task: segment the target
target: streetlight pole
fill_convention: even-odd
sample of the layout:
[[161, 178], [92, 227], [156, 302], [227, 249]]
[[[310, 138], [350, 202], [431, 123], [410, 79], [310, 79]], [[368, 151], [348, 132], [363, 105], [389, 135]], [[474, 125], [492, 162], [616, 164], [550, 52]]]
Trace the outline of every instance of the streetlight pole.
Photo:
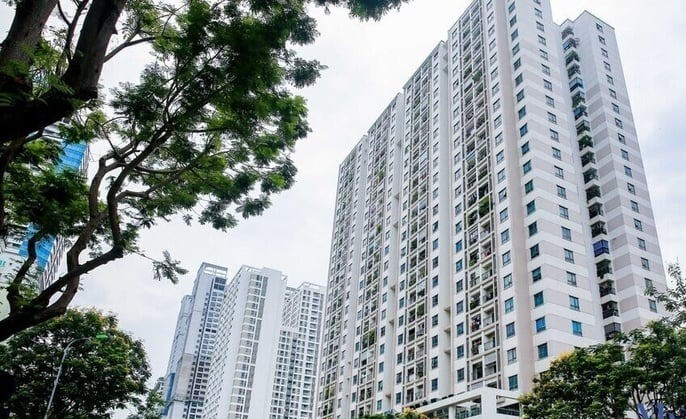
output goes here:
[[[64, 350], [53, 385], [52, 389], [46, 410], [45, 414], [44, 419], [48, 419], [49, 417], [51, 406], [53, 402], [57, 387], [63, 368], [64, 361], [65, 361], [71, 347], [77, 342], [91, 339], [91, 337], [86, 337], [82, 338], [78, 338], [73, 340], [68, 343]], [[95, 338], [100, 340], [107, 339], [108, 335], [100, 334], [95, 336]]]

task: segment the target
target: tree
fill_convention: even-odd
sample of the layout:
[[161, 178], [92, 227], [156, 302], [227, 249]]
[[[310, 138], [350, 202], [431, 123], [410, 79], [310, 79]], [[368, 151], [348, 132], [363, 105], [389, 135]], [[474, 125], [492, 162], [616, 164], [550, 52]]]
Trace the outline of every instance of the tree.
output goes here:
[[[306, 13], [310, 3], [319, 6], [346, 6], [355, 18], [376, 19], [405, 0], [189, 0], [165, 3], [161, 0], [73, 0], [64, 5], [62, 0], [17, 0], [10, 30], [0, 47], [0, 173], [0, 234], [8, 234], [14, 225], [33, 225], [36, 231], [28, 242], [28, 258], [6, 285], [11, 314], [0, 322], [0, 341], [20, 331], [64, 313], [79, 288], [81, 276], [127, 254], [143, 253], [136, 245], [139, 232], [178, 214], [189, 225], [193, 220], [224, 231], [236, 225], [238, 218], [259, 215], [270, 205], [270, 196], [292, 186], [296, 170], [289, 156], [297, 140], [308, 133], [305, 100], [291, 91], [312, 84], [323, 67], [318, 61], [301, 59], [292, 47], [313, 42], [317, 34], [315, 20]], [[97, 89], [103, 67], [123, 51], [139, 44], [148, 44], [152, 58], [136, 83], [125, 83], [105, 98]], [[66, 253], [66, 272], [40, 293], [28, 285], [36, 257], [36, 245], [42, 238], [59, 235], [68, 238], [71, 244]], [[43, 134], [54, 123], [65, 142], [90, 142], [97, 165], [90, 181], [73, 172], [56, 169], [61, 143]], [[156, 277], [174, 280], [184, 271], [166, 252], [161, 260], [152, 260]]]
[[684, 278], [679, 262], [668, 264], [667, 269], [669, 278], [674, 282], [664, 292], [658, 291], [656, 287], [651, 287], [646, 290], [646, 294], [650, 296], [655, 297], [657, 301], [661, 303], [670, 314], [667, 321], [674, 325], [681, 326], [686, 325], [686, 278]]
[[157, 389], [150, 389], [144, 402], [137, 406], [137, 412], [128, 416], [127, 419], [161, 419], [161, 410], [164, 405], [163, 397]]
[[[70, 419], [93, 418], [110, 418], [109, 410], [123, 408], [129, 404], [140, 403], [140, 398], [146, 394], [145, 382], [151, 376], [143, 344], [118, 328], [116, 317], [93, 310], [86, 311], [68, 310], [66, 314], [17, 334], [0, 347], [0, 369], [11, 371], [16, 377], [17, 389], [10, 401], [10, 408], [14, 418], [43, 418], [54, 380], [65, 348], [72, 340], [86, 338], [72, 345], [65, 360], [50, 414], [52, 418]], [[101, 333], [107, 334], [107, 339], [102, 341], [92, 338]]]
[[642, 418], [641, 405], [650, 408], [661, 403], [667, 413], [679, 414], [686, 404], [686, 331], [663, 322], [653, 322], [645, 329], [638, 329], [620, 337], [615, 341], [576, 350], [553, 361], [549, 369], [535, 379], [533, 390], [520, 398], [523, 417], [534, 419], [540, 418], [557, 419], [577, 418], [600, 419], [613, 418], [624, 419], [626, 411], [632, 410], [638, 418]]
[[390, 413], [368, 414], [363, 416], [359, 419], [430, 419], [432, 418], [423, 413], [410, 408], [406, 408], [400, 413]]

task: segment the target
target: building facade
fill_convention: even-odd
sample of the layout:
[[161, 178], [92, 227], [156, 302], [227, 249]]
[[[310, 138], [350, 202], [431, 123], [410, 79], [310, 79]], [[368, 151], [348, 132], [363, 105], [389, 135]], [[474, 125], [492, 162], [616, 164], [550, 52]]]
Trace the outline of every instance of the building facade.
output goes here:
[[227, 286], [227, 293], [222, 309], [215, 350], [208, 382], [207, 405], [203, 418], [224, 419], [275, 419], [290, 418], [307, 419], [313, 417], [318, 349], [324, 302], [324, 288], [306, 282], [296, 288], [288, 287], [286, 277], [281, 272], [266, 268], [259, 269], [243, 266]]
[[220, 309], [225, 297], [227, 273], [227, 268], [203, 262], [199, 269], [194, 283], [193, 294], [183, 297], [177, 322], [163, 390], [164, 405], [161, 416], [166, 419], [203, 419], [203, 410], [212, 354], [217, 337]]
[[533, 376], [547, 369], [551, 360], [561, 352], [611, 339], [618, 331], [629, 331], [659, 317], [660, 306], [644, 294], [646, 287], [667, 287], [642, 161], [613, 28], [588, 12], [558, 25], [552, 19], [549, 0], [475, 0], [449, 30], [447, 40], [439, 43], [341, 164], [339, 173], [317, 394], [317, 417], [341, 419], [416, 406], [439, 417], [510, 417], [517, 414], [516, 396], [531, 388]]

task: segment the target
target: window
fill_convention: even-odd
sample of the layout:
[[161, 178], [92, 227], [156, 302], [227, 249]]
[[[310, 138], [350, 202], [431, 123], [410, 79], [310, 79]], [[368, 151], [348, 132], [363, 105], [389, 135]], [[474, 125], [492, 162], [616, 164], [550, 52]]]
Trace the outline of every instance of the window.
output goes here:
[[559, 133], [556, 131], [551, 129], [550, 132], [550, 138], [555, 141], [558, 142], [559, 142]]
[[516, 348], [512, 348], [512, 349], [507, 350], [507, 363], [510, 364], [515, 363], [517, 360]]
[[502, 262], [503, 266], [504, 266], [508, 265], [511, 261], [511, 255], [509, 250], [502, 255]]
[[649, 304], [649, 307], [650, 311], [655, 312], [657, 312], [657, 305], [655, 300], [650, 299], [648, 300]]
[[526, 107], [523, 107], [518, 110], [518, 118], [521, 120], [526, 114]]
[[515, 41], [514, 40], [518, 37], [518, 31], [516, 28], [511, 34], [511, 40]]
[[541, 18], [543, 18], [542, 11], [537, 8], [534, 9], [536, 17]]
[[567, 284], [574, 286], [577, 286], [577, 277], [575, 273], [569, 272], [567, 270], [566, 274], [567, 280]]
[[551, 97], [546, 95], [546, 104], [552, 107], [554, 107], [555, 106], [554, 101], [555, 100]]
[[634, 185], [630, 183], [627, 183], [627, 188], [628, 192], [633, 193], [631, 194], [636, 194], [636, 190]]
[[572, 326], [572, 333], [577, 336], [583, 336], [582, 325], [580, 322], [576, 321], [573, 321], [571, 322]]
[[[461, 382], [464, 381], [465, 377], [465, 372], [464, 368], [461, 368], [456, 371], [457, 382]], [[400, 394], [402, 393], [397, 393]]]
[[555, 176], [559, 178], [564, 178], [564, 170], [561, 168], [557, 166], [554, 166]]
[[551, 74], [550, 67], [544, 64], [542, 64], [542, 70], [543, 74], [548, 75], [550, 75]]
[[523, 81], [523, 76], [524, 75], [520, 74], [519, 75], [515, 77], [515, 86], [519, 86]]
[[571, 231], [570, 229], [565, 227], [561, 227], [561, 231], [562, 237], [563, 239], [571, 241], [572, 239], [571, 235]]
[[629, 154], [627, 150], [621, 149], [621, 156], [623, 160], [629, 161]]
[[458, 252], [462, 250], [463, 246], [463, 244], [461, 240], [455, 243], [455, 252]]
[[530, 258], [532, 259], [540, 255], [539, 245], [537, 244], [530, 248]]
[[602, 33], [603, 32], [603, 28], [601, 24], [597, 23], [596, 24], [596, 29], [600, 32]]
[[510, 391], [513, 391], [518, 389], [518, 379], [517, 375], [513, 375], [508, 377], [508, 387]]
[[506, 289], [512, 286], [512, 274], [508, 274], [503, 277], [503, 287]]
[[580, 307], [579, 298], [570, 295], [569, 298], [569, 305], [570, 309], [577, 311], [580, 311]]
[[613, 120], [615, 121], [615, 125], [619, 128], [622, 129], [623, 127], [623, 123], [620, 119], [616, 118]]
[[515, 335], [515, 323], [513, 322], [506, 325], [506, 336], [507, 338], [511, 337]]
[[624, 166], [624, 171], [625, 175], [629, 177], [633, 177], [632, 174], [632, 169], [630, 167], [626, 166]]
[[537, 30], [544, 31], [545, 29], [543, 23], [537, 21], [536, 23], [537, 29]]
[[650, 265], [649, 260], [645, 258], [641, 258], [641, 262], [642, 268], [646, 270], [650, 270]]
[[509, 22], [510, 27], [511, 27], [515, 25], [517, 21], [517, 19], [516, 15], [512, 17]]
[[492, 88], [492, 95], [496, 96], [495, 95], [499, 92], [499, 83], [495, 83]]
[[529, 147], [529, 143], [527, 140], [521, 147], [521, 154], [524, 155], [529, 152], [530, 148]]
[[[435, 378], [431, 380], [431, 391], [437, 391], [438, 387], [438, 378]], [[381, 402], [381, 400], [378, 401]]]
[[504, 244], [510, 241], [509, 229], [507, 229], [502, 232], [501, 233], [501, 244]]
[[618, 141], [622, 144], [626, 144], [625, 136], [623, 134], [619, 133], [618, 134]]
[[566, 199], [567, 197], [566, 192], [566, 188], [565, 188], [561, 186], [557, 185], [557, 195], [558, 197]]
[[557, 118], [555, 114], [548, 112], [547, 114], [547, 118], [549, 122], [556, 124], [557, 124]]
[[496, 154], [496, 163], [498, 164], [504, 161], [504, 153], [505, 152], [501, 151]]
[[537, 333], [546, 330], [546, 324], [545, 317], [542, 317], [535, 320], [535, 329]]
[[502, 182], [505, 178], [505, 170], [503, 169], [497, 173], [497, 179], [498, 183]]
[[502, 125], [502, 117], [503, 116], [499, 115], [495, 118], [494, 123], [494, 127], [496, 128]]
[[550, 81], [546, 80], [544, 80], [543, 83], [545, 89], [552, 91], [552, 83]]
[[564, 255], [565, 261], [570, 263], [574, 263], [574, 252], [568, 249], [564, 249]]
[[529, 180], [531, 181], [526, 182], [524, 186], [525, 192], [527, 194], [533, 191], [534, 189], [533, 180]]
[[520, 47], [518, 43], [512, 48], [512, 55], [514, 56], [520, 51]]
[[614, 81], [612, 76], [608, 75], [606, 75], [606, 79], [608, 83], [608, 84], [613, 85], [614, 85]]
[[509, 313], [513, 311], [514, 309], [514, 303], [513, 298], [508, 298], [504, 303], [505, 313]]
[[436, 335], [431, 337], [431, 347], [433, 348], [438, 346], [439, 340], [438, 336]]
[[630, 201], [631, 207], [631, 209], [635, 212], [639, 213], [639, 204], [635, 201]]
[[516, 98], [517, 102], [519, 102], [524, 99], [525, 95], [524, 90], [522, 89], [516, 94]]
[[538, 280], [542, 279], [542, 272], [540, 267], [536, 267], [531, 273], [532, 279], [533, 282], [537, 282]]
[[536, 211], [536, 207], [535, 200], [533, 200], [526, 204], [526, 209], [527, 215], [529, 215]]
[[541, 292], [536, 293], [534, 296], [534, 307], [538, 307], [544, 304], [544, 298], [542, 290]]
[[507, 220], [508, 218], [508, 209], [506, 208], [499, 213], [500, 221], [501, 223]]
[[637, 238], [637, 244], [640, 250], [646, 250], [646, 242], [645, 240], [641, 238]]
[[636, 219], [633, 220], [635, 229], [639, 231], [643, 231], [642, 222], [640, 220]]
[[548, 357], [548, 348], [547, 343], [544, 343], [537, 346], [538, 358], [539, 359], [543, 359]]
[[507, 199], [507, 193], [506, 189], [501, 189], [503, 190], [499, 191], [498, 196], [499, 202], [502, 202]]
[[459, 345], [456, 349], [456, 359], [460, 359], [463, 358], [465, 354], [464, 349], [464, 345]]
[[537, 229], [537, 222], [534, 222], [528, 225], [528, 231], [529, 237], [530, 237], [536, 234], [538, 230]]
[[646, 290], [647, 289], [652, 289], [653, 287], [653, 281], [651, 279], [645, 278], [644, 277], [644, 282]]
[[608, 58], [609, 54], [608, 56], [608, 51], [606, 49], [602, 48], [601, 49], [601, 55], [606, 58]]
[[619, 105], [615, 104], [617, 103], [612, 103], [612, 108], [615, 113], [620, 113], [620, 110]]
[[[616, 99], [617, 97], [616, 91], [612, 89], [609, 89], [609, 93], [611, 97], [612, 98]], [[619, 112], [619, 110], [616, 111]]]
[[558, 149], [554, 147], [552, 147], [552, 155], [554, 159], [560, 160], [562, 159], [562, 155], [561, 150]]
[[600, 36], [598, 36], [599, 41], [602, 45], [606, 45], [606, 42], [604, 37]]
[[513, 1], [508, 7], [508, 13], [512, 13], [515, 9], [515, 4]]
[[569, 219], [569, 217], [568, 208], [561, 206], [559, 206], [559, 216], [565, 219]]
[[[500, 103], [500, 99], [497, 99], [493, 104], [493, 111], [495, 112], [499, 109], [501, 105]], [[457, 108], [456, 111], [458, 110]]]
[[610, 71], [611, 71], [611, 66], [608, 62], [604, 62], [604, 66], [605, 70]]
[[540, 35], [538, 35], [538, 40], [539, 44], [546, 46], [544, 45], [546, 45], [546, 41], [545, 37], [544, 37]]
[[523, 164], [522, 171], [523, 169], [523, 174], [526, 174], [531, 171], [531, 161], [529, 160]]

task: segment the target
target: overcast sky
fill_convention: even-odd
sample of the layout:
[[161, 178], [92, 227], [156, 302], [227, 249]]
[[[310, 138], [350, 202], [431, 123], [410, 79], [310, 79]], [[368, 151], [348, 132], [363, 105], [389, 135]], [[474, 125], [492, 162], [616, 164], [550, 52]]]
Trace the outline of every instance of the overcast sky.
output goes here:
[[[327, 271], [338, 165], [434, 46], [447, 36], [447, 31], [469, 2], [460, 0], [415, 0], [377, 22], [363, 23], [349, 19], [345, 10], [333, 10], [328, 16], [319, 9], [314, 12], [321, 34], [316, 43], [303, 51], [305, 57], [318, 59], [328, 67], [317, 84], [301, 92], [308, 99], [311, 134], [297, 146], [294, 158], [299, 170], [296, 186], [277, 197], [264, 216], [247, 220], [227, 234], [198, 226], [189, 228], [179, 223], [161, 225], [143, 234], [141, 247], [151, 255], [158, 255], [166, 248], [191, 271], [176, 285], [154, 282], [149, 262], [131, 255], [96, 271], [83, 280], [83, 291], [75, 298], [79, 306], [93, 306], [118, 314], [122, 327], [145, 341], [155, 377], [165, 374], [180, 298], [190, 292], [197, 267], [204, 261], [226, 266], [232, 274], [242, 264], [279, 269], [296, 285], [303, 281], [325, 284]], [[553, 14], [557, 22], [576, 17], [586, 9], [615, 27], [647, 174], [664, 260], [673, 261], [686, 255], [686, 246], [681, 236], [686, 230], [686, 184], [684, 135], [686, 128], [686, 0], [668, 0], [650, 2], [635, 0], [552, 0]], [[124, 80], [134, 80], [148, 55], [140, 50], [113, 60], [105, 70], [104, 84], [111, 87]], [[5, 7], [0, 12], [0, 28], [6, 31], [9, 16]]]

